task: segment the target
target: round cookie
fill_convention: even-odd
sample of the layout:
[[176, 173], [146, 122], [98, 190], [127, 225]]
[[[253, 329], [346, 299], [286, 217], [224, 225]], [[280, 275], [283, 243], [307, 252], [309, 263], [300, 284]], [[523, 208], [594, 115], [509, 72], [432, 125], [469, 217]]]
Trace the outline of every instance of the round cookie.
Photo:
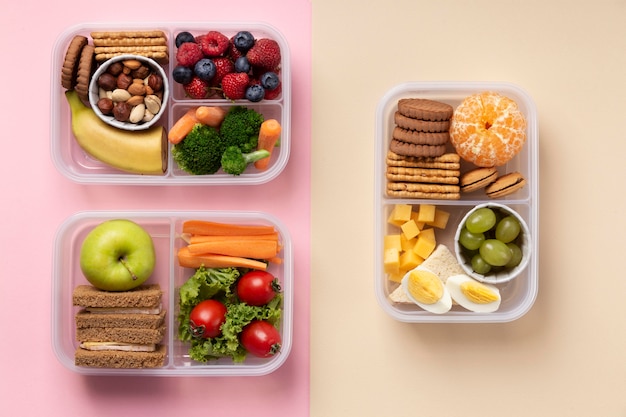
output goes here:
[[413, 118], [405, 116], [398, 111], [394, 112], [394, 121], [396, 125], [404, 129], [425, 132], [447, 132], [449, 128], [450, 124], [450, 120], [438, 121], [431, 121]]
[[494, 167], [486, 167], [484, 168], [480, 167], [464, 173], [460, 178], [461, 191], [466, 192], [471, 192], [485, 187], [495, 181], [498, 175], [497, 169]]
[[398, 111], [403, 115], [407, 117], [430, 121], [442, 121], [449, 120], [452, 116], [453, 112], [453, 108], [451, 105], [441, 102], [427, 99], [413, 98], [407, 98], [398, 100]]
[[76, 80], [76, 84], [74, 88], [80, 98], [85, 101], [88, 101], [90, 79], [93, 71], [94, 61], [94, 54], [95, 48], [91, 45], [88, 44], [83, 47], [78, 64], [78, 68]]
[[493, 198], [497, 198], [509, 195], [523, 187], [526, 183], [525, 178], [518, 172], [512, 172], [499, 177], [484, 189], [488, 197]]
[[88, 43], [88, 39], [84, 36], [80, 35], [75, 35], [70, 42], [65, 55], [61, 73], [61, 83], [64, 89], [70, 90], [74, 88], [76, 82], [76, 78], [79, 58], [84, 47]]
[[393, 129], [392, 137], [400, 141], [421, 145], [445, 145], [449, 140], [449, 132], [427, 132], [404, 129], [397, 126]]
[[419, 157], [434, 157], [443, 155], [446, 151], [446, 145], [433, 145], [415, 144], [401, 141], [396, 139], [392, 139], [389, 149], [393, 152], [400, 155]]

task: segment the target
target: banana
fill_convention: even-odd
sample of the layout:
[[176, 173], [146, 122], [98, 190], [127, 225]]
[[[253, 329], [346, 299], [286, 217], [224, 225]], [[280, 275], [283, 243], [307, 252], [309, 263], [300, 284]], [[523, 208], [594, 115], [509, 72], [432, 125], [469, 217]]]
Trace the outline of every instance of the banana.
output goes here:
[[167, 137], [164, 127], [156, 125], [145, 130], [139, 131], [126, 131], [108, 125], [97, 116], [93, 110], [82, 102], [74, 90], [69, 90], [65, 93], [71, 110], [72, 122], [72, 130], [76, 140], [83, 150], [93, 157], [111, 166], [126, 172], [140, 174], [162, 175], [167, 168]]

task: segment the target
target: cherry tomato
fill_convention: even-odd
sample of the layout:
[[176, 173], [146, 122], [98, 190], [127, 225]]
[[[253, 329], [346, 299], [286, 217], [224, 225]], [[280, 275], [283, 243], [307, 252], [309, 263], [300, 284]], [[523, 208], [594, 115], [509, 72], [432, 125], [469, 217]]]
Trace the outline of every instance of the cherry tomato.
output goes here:
[[254, 270], [246, 273], [240, 278], [237, 284], [237, 293], [240, 300], [251, 306], [261, 306], [266, 304], [274, 298], [275, 296], [281, 289], [279, 282], [273, 275], [265, 271]]
[[245, 349], [252, 354], [258, 357], [265, 358], [273, 356], [280, 351], [281, 345], [281, 337], [279, 331], [269, 322], [262, 320], [255, 320], [243, 328], [241, 335], [241, 342]]
[[196, 305], [191, 312], [189, 322], [191, 334], [195, 337], [202, 338], [212, 338], [221, 335], [221, 325], [225, 322], [227, 309], [224, 304], [216, 300], [209, 299], [201, 302]]

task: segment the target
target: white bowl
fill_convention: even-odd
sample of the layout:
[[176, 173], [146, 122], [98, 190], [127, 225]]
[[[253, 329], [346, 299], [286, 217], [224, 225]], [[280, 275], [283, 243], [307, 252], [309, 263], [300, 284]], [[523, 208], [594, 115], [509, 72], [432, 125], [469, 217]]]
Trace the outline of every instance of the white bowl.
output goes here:
[[[528, 226], [522, 216], [514, 210], [506, 205], [495, 203], [485, 203], [476, 206], [466, 213], [458, 225], [455, 235], [454, 241], [456, 257], [459, 263], [467, 275], [481, 282], [492, 284], [500, 284], [508, 282], [519, 276], [528, 264], [531, 256], [531, 236]], [[489, 208], [500, 211], [517, 219], [521, 227], [520, 246], [523, 256], [521, 262], [514, 268], [505, 270], [501, 270], [483, 275], [473, 271], [470, 261], [463, 253], [463, 249], [459, 242], [459, 237], [467, 219], [480, 208]]]
[[[166, 111], [169, 95], [169, 85], [168, 76], [160, 65], [155, 60], [138, 55], [128, 54], [118, 56], [109, 59], [99, 66], [90, 80], [89, 89], [89, 101], [92, 108], [99, 118], [110, 125], [121, 129], [135, 131], [147, 129], [156, 124]], [[160, 110], [150, 121], [140, 123], [122, 122], [116, 119], [111, 115], [106, 115], [98, 108], [97, 103], [99, 100], [99, 88], [97, 82], [99, 77], [114, 63], [132, 59], [138, 60], [150, 67], [153, 71], [160, 75], [163, 81], [163, 91], [162, 104]]]

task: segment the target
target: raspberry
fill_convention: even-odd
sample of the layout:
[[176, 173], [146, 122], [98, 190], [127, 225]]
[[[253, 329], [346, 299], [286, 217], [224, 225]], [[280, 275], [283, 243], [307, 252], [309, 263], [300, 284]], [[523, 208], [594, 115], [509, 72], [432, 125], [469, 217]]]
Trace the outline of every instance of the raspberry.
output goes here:
[[268, 70], [275, 70], [280, 65], [281, 57], [280, 47], [276, 41], [268, 38], [262, 38], [257, 40], [250, 50], [246, 54], [251, 65], [259, 67]]
[[225, 54], [229, 47], [230, 41], [227, 37], [220, 32], [216, 31], [209, 31], [200, 41], [200, 45], [203, 52], [206, 56], [211, 57], [216, 57], [221, 56]]
[[189, 42], [184, 42], [178, 49], [176, 55], [176, 59], [178, 64], [183, 66], [192, 67], [201, 59], [204, 57], [201, 47], [197, 43]]
[[201, 99], [206, 97], [208, 92], [208, 88], [209, 86], [207, 82], [203, 80], [196, 76], [194, 76], [189, 84], [184, 84], [184, 89], [188, 96], [193, 99]]
[[226, 74], [222, 80], [222, 88], [224, 97], [228, 99], [233, 100], [243, 99], [249, 82], [249, 76], [245, 73], [229, 73], [231, 74]]
[[226, 74], [233, 73], [235, 70], [233, 61], [231, 59], [224, 57], [213, 58], [214, 63], [216, 67], [216, 73], [213, 79], [214, 84], [216, 85], [220, 83], [222, 79]]

